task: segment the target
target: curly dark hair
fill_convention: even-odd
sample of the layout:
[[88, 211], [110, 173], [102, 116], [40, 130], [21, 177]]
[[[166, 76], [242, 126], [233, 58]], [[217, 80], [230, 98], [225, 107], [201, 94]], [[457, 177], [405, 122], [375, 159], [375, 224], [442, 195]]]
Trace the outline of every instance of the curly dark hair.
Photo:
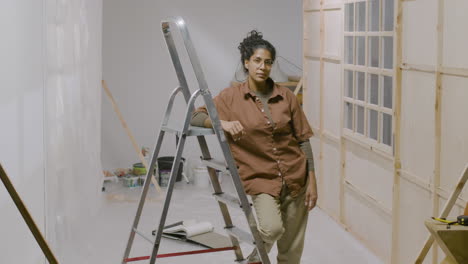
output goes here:
[[[255, 30], [251, 30], [239, 45], [238, 48], [240, 50], [241, 58], [241, 65], [243, 65], [245, 60], [249, 60], [256, 50], [260, 48], [263, 48], [267, 50], [271, 53], [272, 59], [274, 62], [276, 55], [276, 51], [274, 46], [268, 41], [263, 39], [263, 34]], [[244, 72], [248, 72], [248, 70], [243, 66]]]

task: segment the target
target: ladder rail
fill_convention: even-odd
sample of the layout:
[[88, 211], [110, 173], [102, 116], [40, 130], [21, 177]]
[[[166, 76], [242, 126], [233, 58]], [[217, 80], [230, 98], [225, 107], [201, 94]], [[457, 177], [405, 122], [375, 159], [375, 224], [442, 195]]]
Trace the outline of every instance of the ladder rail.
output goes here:
[[173, 107], [175, 99], [175, 98], [179, 92], [183, 92], [183, 87], [181, 86], [177, 86], [172, 92], [167, 106], [162, 124], [162, 126], [163, 126], [167, 125], [169, 121], [170, 115], [172, 112]]
[[187, 81], [181, 64], [176, 46], [173, 37], [171, 33], [170, 22], [177, 24], [177, 19], [169, 19], [169, 21], [162, 21], [161, 25], [166, 44], [168, 48], [171, 58], [176, 74], [178, 80], [183, 92], [185, 100], [188, 103], [190, 96], [190, 91], [188, 87]]
[[137, 228], [140, 220], [144, 205], [147, 195], [151, 181], [152, 173], [155, 167], [155, 163], [157, 162], [157, 156], [159, 155], [159, 151], [161, 147], [165, 133], [163, 130], [159, 130], [158, 139], [153, 152], [150, 164], [149, 165], [140, 197], [139, 204], [136, 213], [132, 226], [126, 248], [123, 257], [122, 264], [124, 264], [127, 262], [125, 260], [128, 258], [133, 244]]
[[[213, 125], [215, 128], [214, 130], [219, 142], [228, 167], [233, 177], [231, 177], [239, 198], [242, 206], [247, 218], [248, 224], [255, 241], [263, 241], [258, 231], [256, 221], [253, 214], [250, 204], [248, 200], [235, 163], [234, 158], [231, 151], [221, 126], [221, 123], [213, 101], [208, 93], [203, 94], [203, 95], [207, 109]], [[257, 243], [257, 247], [259, 250], [259, 254], [261, 259], [264, 264], [269, 264], [268, 256], [263, 243]]]
[[[222, 193], [221, 186], [217, 177], [215, 169], [211, 167], [208, 167], [208, 171], [212, 188], [215, 194]], [[233, 226], [233, 223], [230, 215], [228, 211], [227, 204], [223, 202], [218, 201], [218, 206], [220, 207], [220, 211], [222, 215], [225, 224], [225, 228], [229, 228]], [[240, 245], [238, 238], [228, 233], [230, 239], [232, 244], [235, 248], [234, 252], [236, 257], [236, 260], [239, 261], [244, 259], [243, 254], [241, 250]], [[201, 150], [202, 154], [202, 158], [206, 160], [211, 158], [211, 154], [210, 154], [206, 140], [204, 136], [197, 137]]]
[[[208, 91], [208, 86], [205, 78], [203, 72], [199, 59], [196, 52], [185, 22], [183, 18], [179, 16], [176, 16], [163, 21], [162, 24], [163, 31], [168, 28], [170, 34], [170, 22], [174, 23], [177, 27], [180, 33], [184, 43], [184, 46], [186, 50], [197, 80], [199, 85], [199, 89], [203, 91], [203, 92]], [[180, 60], [174, 63], [174, 65], [180, 65]], [[172, 46], [175, 50], [175, 45]], [[172, 40], [172, 37], [168, 38]]]
[[[160, 128], [157, 142], [153, 150], [154, 150], [151, 156], [151, 161], [145, 177], [145, 181], [143, 187], [140, 197], [139, 203], [132, 226], [126, 248], [124, 254], [122, 264], [126, 263], [125, 261], [129, 256], [134, 240], [136, 234], [138, 234], [138, 227], [142, 212], [149, 188], [153, 171], [154, 171], [160, 149], [161, 148], [165, 133], [166, 132], [161, 129]], [[164, 118], [161, 124], [161, 127], [167, 125], [173, 106], [176, 97], [178, 93], [183, 91], [183, 86], [178, 86], [172, 91], [164, 116]]]
[[176, 155], [173, 162], [166, 194], [165, 202], [161, 214], [159, 223], [159, 227], [157, 229], [153, 250], [151, 255], [150, 264], [154, 264], [156, 260], [159, 247], [168, 212], [169, 212], [169, 207], [172, 196], [174, 184], [175, 184], [180, 164], [188, 132], [190, 125], [191, 117], [191, 113], [193, 112], [195, 100], [199, 95], [201, 91], [197, 90], [193, 94], [189, 100], [187, 108], [186, 113], [183, 129], [178, 142], [177, 146]]

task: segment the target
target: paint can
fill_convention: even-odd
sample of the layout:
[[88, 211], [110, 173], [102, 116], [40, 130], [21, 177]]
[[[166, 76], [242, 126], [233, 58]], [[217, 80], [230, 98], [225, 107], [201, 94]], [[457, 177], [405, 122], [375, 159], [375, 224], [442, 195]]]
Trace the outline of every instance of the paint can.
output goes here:
[[169, 182], [171, 171], [170, 169], [160, 169], [159, 172], [159, 183], [160, 187], [167, 187]]

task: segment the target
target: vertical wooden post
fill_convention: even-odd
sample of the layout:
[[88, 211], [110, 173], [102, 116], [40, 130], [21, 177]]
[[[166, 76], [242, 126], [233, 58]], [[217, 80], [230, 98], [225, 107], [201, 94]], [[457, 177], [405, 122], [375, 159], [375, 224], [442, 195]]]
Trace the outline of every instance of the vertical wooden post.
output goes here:
[[[438, 193], [438, 189], [440, 186], [441, 164], [441, 146], [442, 142], [441, 133], [442, 133], [441, 124], [442, 91], [442, 68], [443, 58], [444, 18], [444, 0], [438, 0], [437, 30], [437, 58], [436, 65], [435, 106], [435, 147], [434, 176], [432, 193], [433, 201], [433, 215], [436, 216], [439, 214], [440, 206], [440, 198]], [[438, 248], [436, 244], [434, 244], [432, 254], [433, 258], [432, 263], [438, 263]]]
[[23, 218], [34, 237], [47, 259], [50, 264], [58, 264], [57, 260], [46, 241], [43, 236], [32, 217], [13, 185], [8, 177], [1, 164], [0, 165], [0, 178], [10, 195]]
[[343, 68], [344, 62], [344, 48], [345, 50], [344, 40], [343, 36], [344, 36], [345, 25], [346, 13], [345, 3], [343, 3], [342, 10], [342, 23], [341, 28], [343, 33], [341, 37], [341, 51], [342, 49], [341, 58], [341, 66], [340, 70], [341, 72], [340, 95], [340, 142], [340, 164], [339, 199], [339, 216], [340, 222], [344, 225], [346, 225], [345, 212], [345, 195], [344, 195], [346, 160], [346, 142], [344, 138], [343, 130], [344, 126], [344, 103], [343, 99], [344, 95], [344, 72]]
[[396, 43], [395, 62], [395, 78], [394, 85], [395, 89], [394, 98], [395, 103], [393, 116], [394, 128], [394, 138], [393, 142], [394, 156], [394, 174], [393, 183], [392, 216], [392, 239], [391, 262], [393, 264], [399, 264], [399, 243], [400, 221], [400, 191], [401, 169], [401, 110], [402, 88], [402, 70], [400, 66], [402, 63], [402, 48], [403, 44], [402, 40], [403, 10], [403, 0], [398, 0], [395, 4], [395, 19], [396, 17], [395, 36], [394, 43]]
[[467, 204], [464, 211], [464, 215], [468, 215], [468, 202]]
[[324, 0], [320, 0], [320, 75], [319, 79], [320, 91], [320, 121], [319, 119], [320, 125], [320, 152], [319, 159], [320, 163], [319, 168], [319, 190], [320, 190], [319, 194], [324, 192], [324, 182], [323, 184], [324, 179], [323, 170], [324, 172], [323, 165], [323, 148], [324, 142], [323, 144], [324, 136], [324, 57], [325, 35]]

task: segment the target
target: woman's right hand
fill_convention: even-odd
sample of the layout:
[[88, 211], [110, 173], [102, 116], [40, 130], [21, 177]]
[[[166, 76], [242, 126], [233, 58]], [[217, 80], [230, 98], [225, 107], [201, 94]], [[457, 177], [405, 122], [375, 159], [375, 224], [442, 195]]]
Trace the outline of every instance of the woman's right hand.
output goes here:
[[245, 133], [244, 129], [240, 122], [238, 121], [229, 121], [219, 120], [221, 121], [221, 125], [224, 131], [229, 133], [232, 137], [234, 141], [236, 141], [240, 140]]

